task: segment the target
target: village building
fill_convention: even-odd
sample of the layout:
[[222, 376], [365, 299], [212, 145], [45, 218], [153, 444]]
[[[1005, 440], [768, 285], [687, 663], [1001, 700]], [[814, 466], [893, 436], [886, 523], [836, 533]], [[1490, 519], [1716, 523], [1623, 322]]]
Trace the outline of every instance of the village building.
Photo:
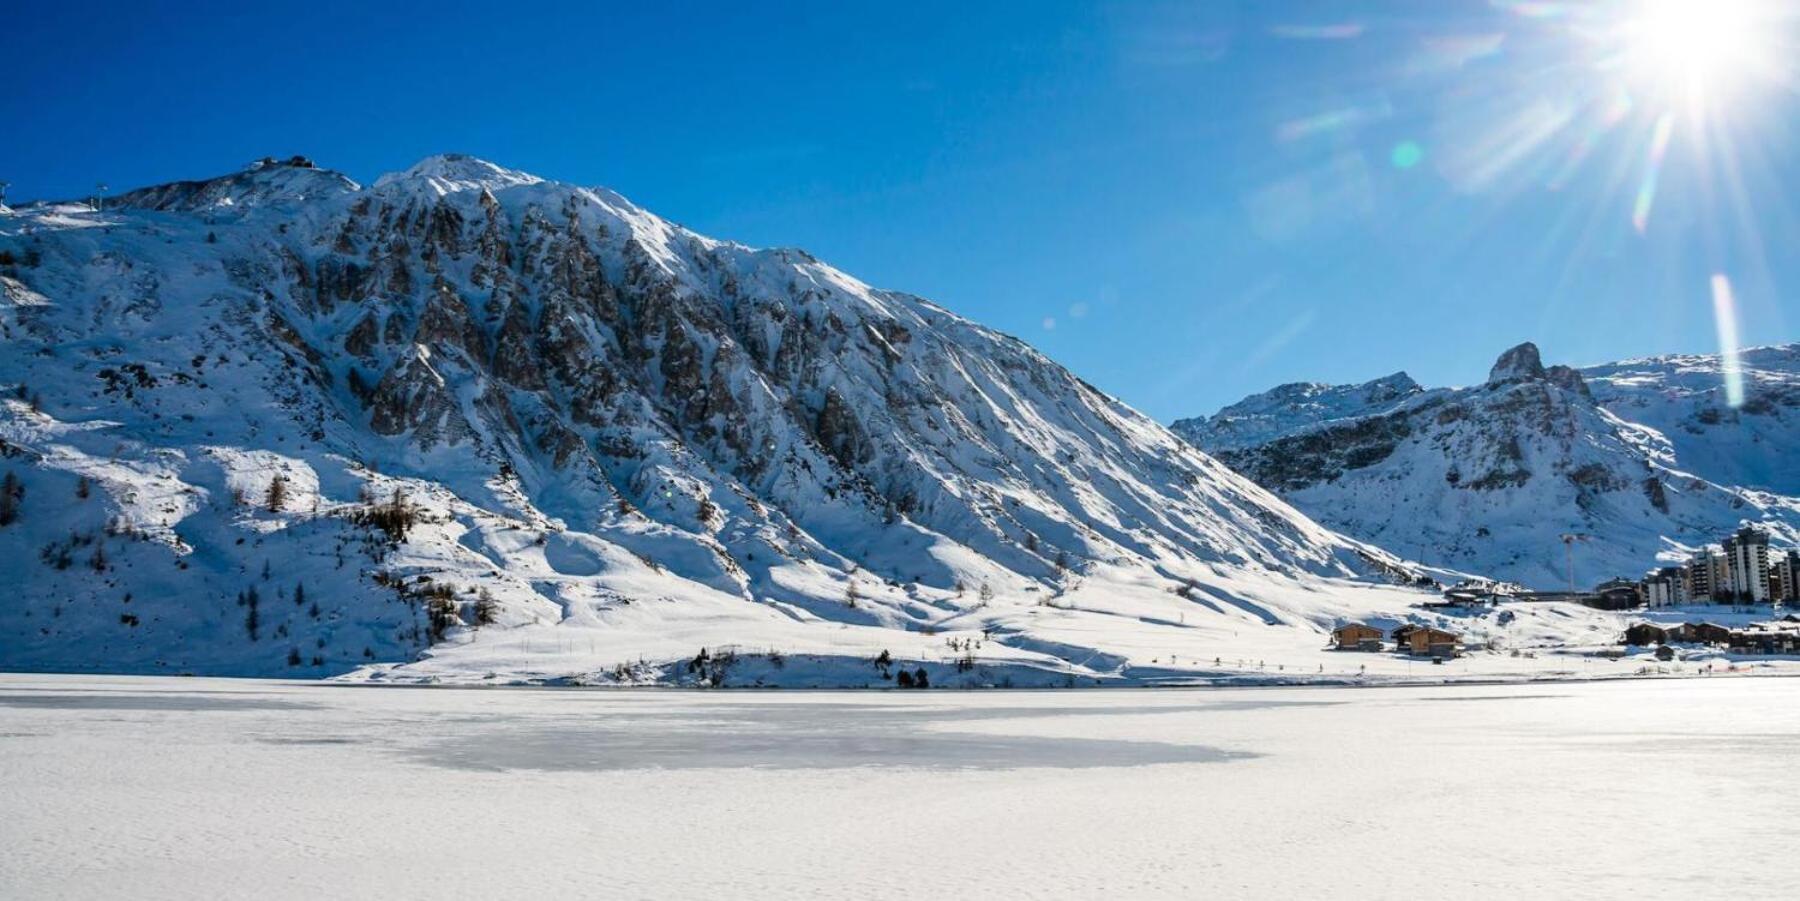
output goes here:
[[1729, 644], [1732, 630], [1718, 624], [1701, 622], [1703, 623], [1687, 623], [1667, 629], [1667, 640], [1671, 643], [1722, 645]]
[[1751, 525], [1745, 525], [1724, 541], [1723, 546], [1727, 563], [1729, 600], [1751, 603], [1766, 603], [1770, 601], [1769, 588], [1769, 536], [1763, 530]]
[[1383, 647], [1383, 631], [1358, 621], [1338, 626], [1332, 630], [1333, 647], [1339, 650], [1360, 651], [1381, 651]]
[[1414, 656], [1424, 656], [1438, 658], [1452, 658], [1458, 656], [1461, 636], [1456, 633], [1424, 626], [1404, 626], [1393, 633], [1399, 648]]
[[1683, 568], [1683, 573], [1687, 596], [1692, 603], [1699, 603], [1713, 600], [1713, 587], [1715, 583], [1712, 577], [1714, 560], [1717, 556], [1709, 549], [1704, 549], [1691, 556]]
[[1626, 629], [1624, 635], [1624, 644], [1632, 646], [1648, 646], [1654, 644], [1660, 645], [1666, 644], [1668, 640], [1668, 631], [1651, 623], [1636, 623]]
[[1800, 653], [1800, 631], [1789, 629], [1772, 629], [1765, 627], [1757, 627], [1745, 630], [1735, 630], [1730, 633], [1728, 645], [1732, 652], [1762, 654], [1791, 654]]
[[1644, 604], [1651, 608], [1673, 606], [1688, 603], [1683, 576], [1683, 568], [1671, 566], [1658, 569], [1647, 574], [1643, 584]]
[[1771, 581], [1772, 597], [1787, 603], [1800, 602], [1800, 550], [1791, 549], [1771, 555]]
[[1638, 582], [1619, 577], [1601, 583], [1583, 603], [1587, 606], [1605, 610], [1623, 610], [1642, 606], [1644, 602], [1642, 590]]

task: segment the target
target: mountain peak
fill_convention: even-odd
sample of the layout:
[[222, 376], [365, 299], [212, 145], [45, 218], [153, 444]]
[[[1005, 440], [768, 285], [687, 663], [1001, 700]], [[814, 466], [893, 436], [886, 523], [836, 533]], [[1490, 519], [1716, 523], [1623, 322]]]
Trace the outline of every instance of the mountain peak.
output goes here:
[[1540, 380], [1546, 376], [1539, 349], [1533, 342], [1524, 342], [1507, 350], [1500, 355], [1491, 369], [1487, 381], [1490, 385], [1511, 381], [1531, 379]]
[[373, 185], [378, 189], [394, 185], [417, 184], [440, 196], [467, 190], [497, 190], [509, 187], [542, 183], [544, 179], [531, 174], [505, 168], [494, 163], [464, 154], [449, 153], [429, 156], [403, 171], [381, 176]]

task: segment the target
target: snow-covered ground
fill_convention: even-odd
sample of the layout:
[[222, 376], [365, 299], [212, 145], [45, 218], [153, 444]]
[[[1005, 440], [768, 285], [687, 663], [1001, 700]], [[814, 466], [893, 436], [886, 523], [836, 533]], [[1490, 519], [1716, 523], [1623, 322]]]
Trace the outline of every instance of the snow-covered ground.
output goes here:
[[0, 676], [0, 898], [407, 897], [1396, 897], [1621, 897], [1648, 891], [1687, 898], [1786, 896], [1792, 877], [1776, 862], [1793, 829], [1786, 785], [1800, 740], [1800, 680], [1721, 675], [1708, 678], [1497, 686], [1179, 691], [848, 693], [428, 689], [142, 677]]

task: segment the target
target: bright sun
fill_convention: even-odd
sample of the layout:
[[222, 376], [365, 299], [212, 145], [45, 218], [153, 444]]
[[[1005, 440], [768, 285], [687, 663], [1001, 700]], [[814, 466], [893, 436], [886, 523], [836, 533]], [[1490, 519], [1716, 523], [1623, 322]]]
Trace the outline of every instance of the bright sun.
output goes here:
[[1631, 68], [1642, 82], [1660, 91], [1677, 94], [1692, 103], [1711, 99], [1757, 68], [1766, 49], [1759, 26], [1758, 5], [1752, 0], [1643, 0], [1638, 13], [1625, 25]]

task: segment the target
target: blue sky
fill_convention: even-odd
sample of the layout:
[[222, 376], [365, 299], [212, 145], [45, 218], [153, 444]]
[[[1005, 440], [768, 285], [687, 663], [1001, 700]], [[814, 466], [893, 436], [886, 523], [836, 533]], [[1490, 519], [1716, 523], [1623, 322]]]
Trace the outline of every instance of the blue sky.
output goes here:
[[[921, 294], [1030, 341], [1086, 378], [1162, 420], [1204, 412], [1282, 381], [1360, 381], [1403, 368], [1427, 384], [1477, 382], [1505, 346], [1534, 339], [1555, 362], [1717, 349], [1710, 276], [1729, 276], [1746, 344], [1795, 340], [1800, 322], [1797, 95], [1744, 59], [1792, 56], [1791, 17], [1757, 22], [1754, 46], [1710, 56], [1706, 100], [1676, 99], [1634, 30], [1644, 3], [1458, 2], [905, 3], [513, 3], [494, 9], [456, 4], [95, 4], [15, 0], [4, 20], [11, 88], [0, 94], [0, 174], [15, 201], [224, 173], [260, 156], [302, 153], [365, 182], [434, 152], [461, 151], [559, 180], [607, 185], [685, 226], [753, 244], [801, 246], [869, 282]], [[1669, 121], [1651, 201], [1639, 207], [1665, 115]]]

